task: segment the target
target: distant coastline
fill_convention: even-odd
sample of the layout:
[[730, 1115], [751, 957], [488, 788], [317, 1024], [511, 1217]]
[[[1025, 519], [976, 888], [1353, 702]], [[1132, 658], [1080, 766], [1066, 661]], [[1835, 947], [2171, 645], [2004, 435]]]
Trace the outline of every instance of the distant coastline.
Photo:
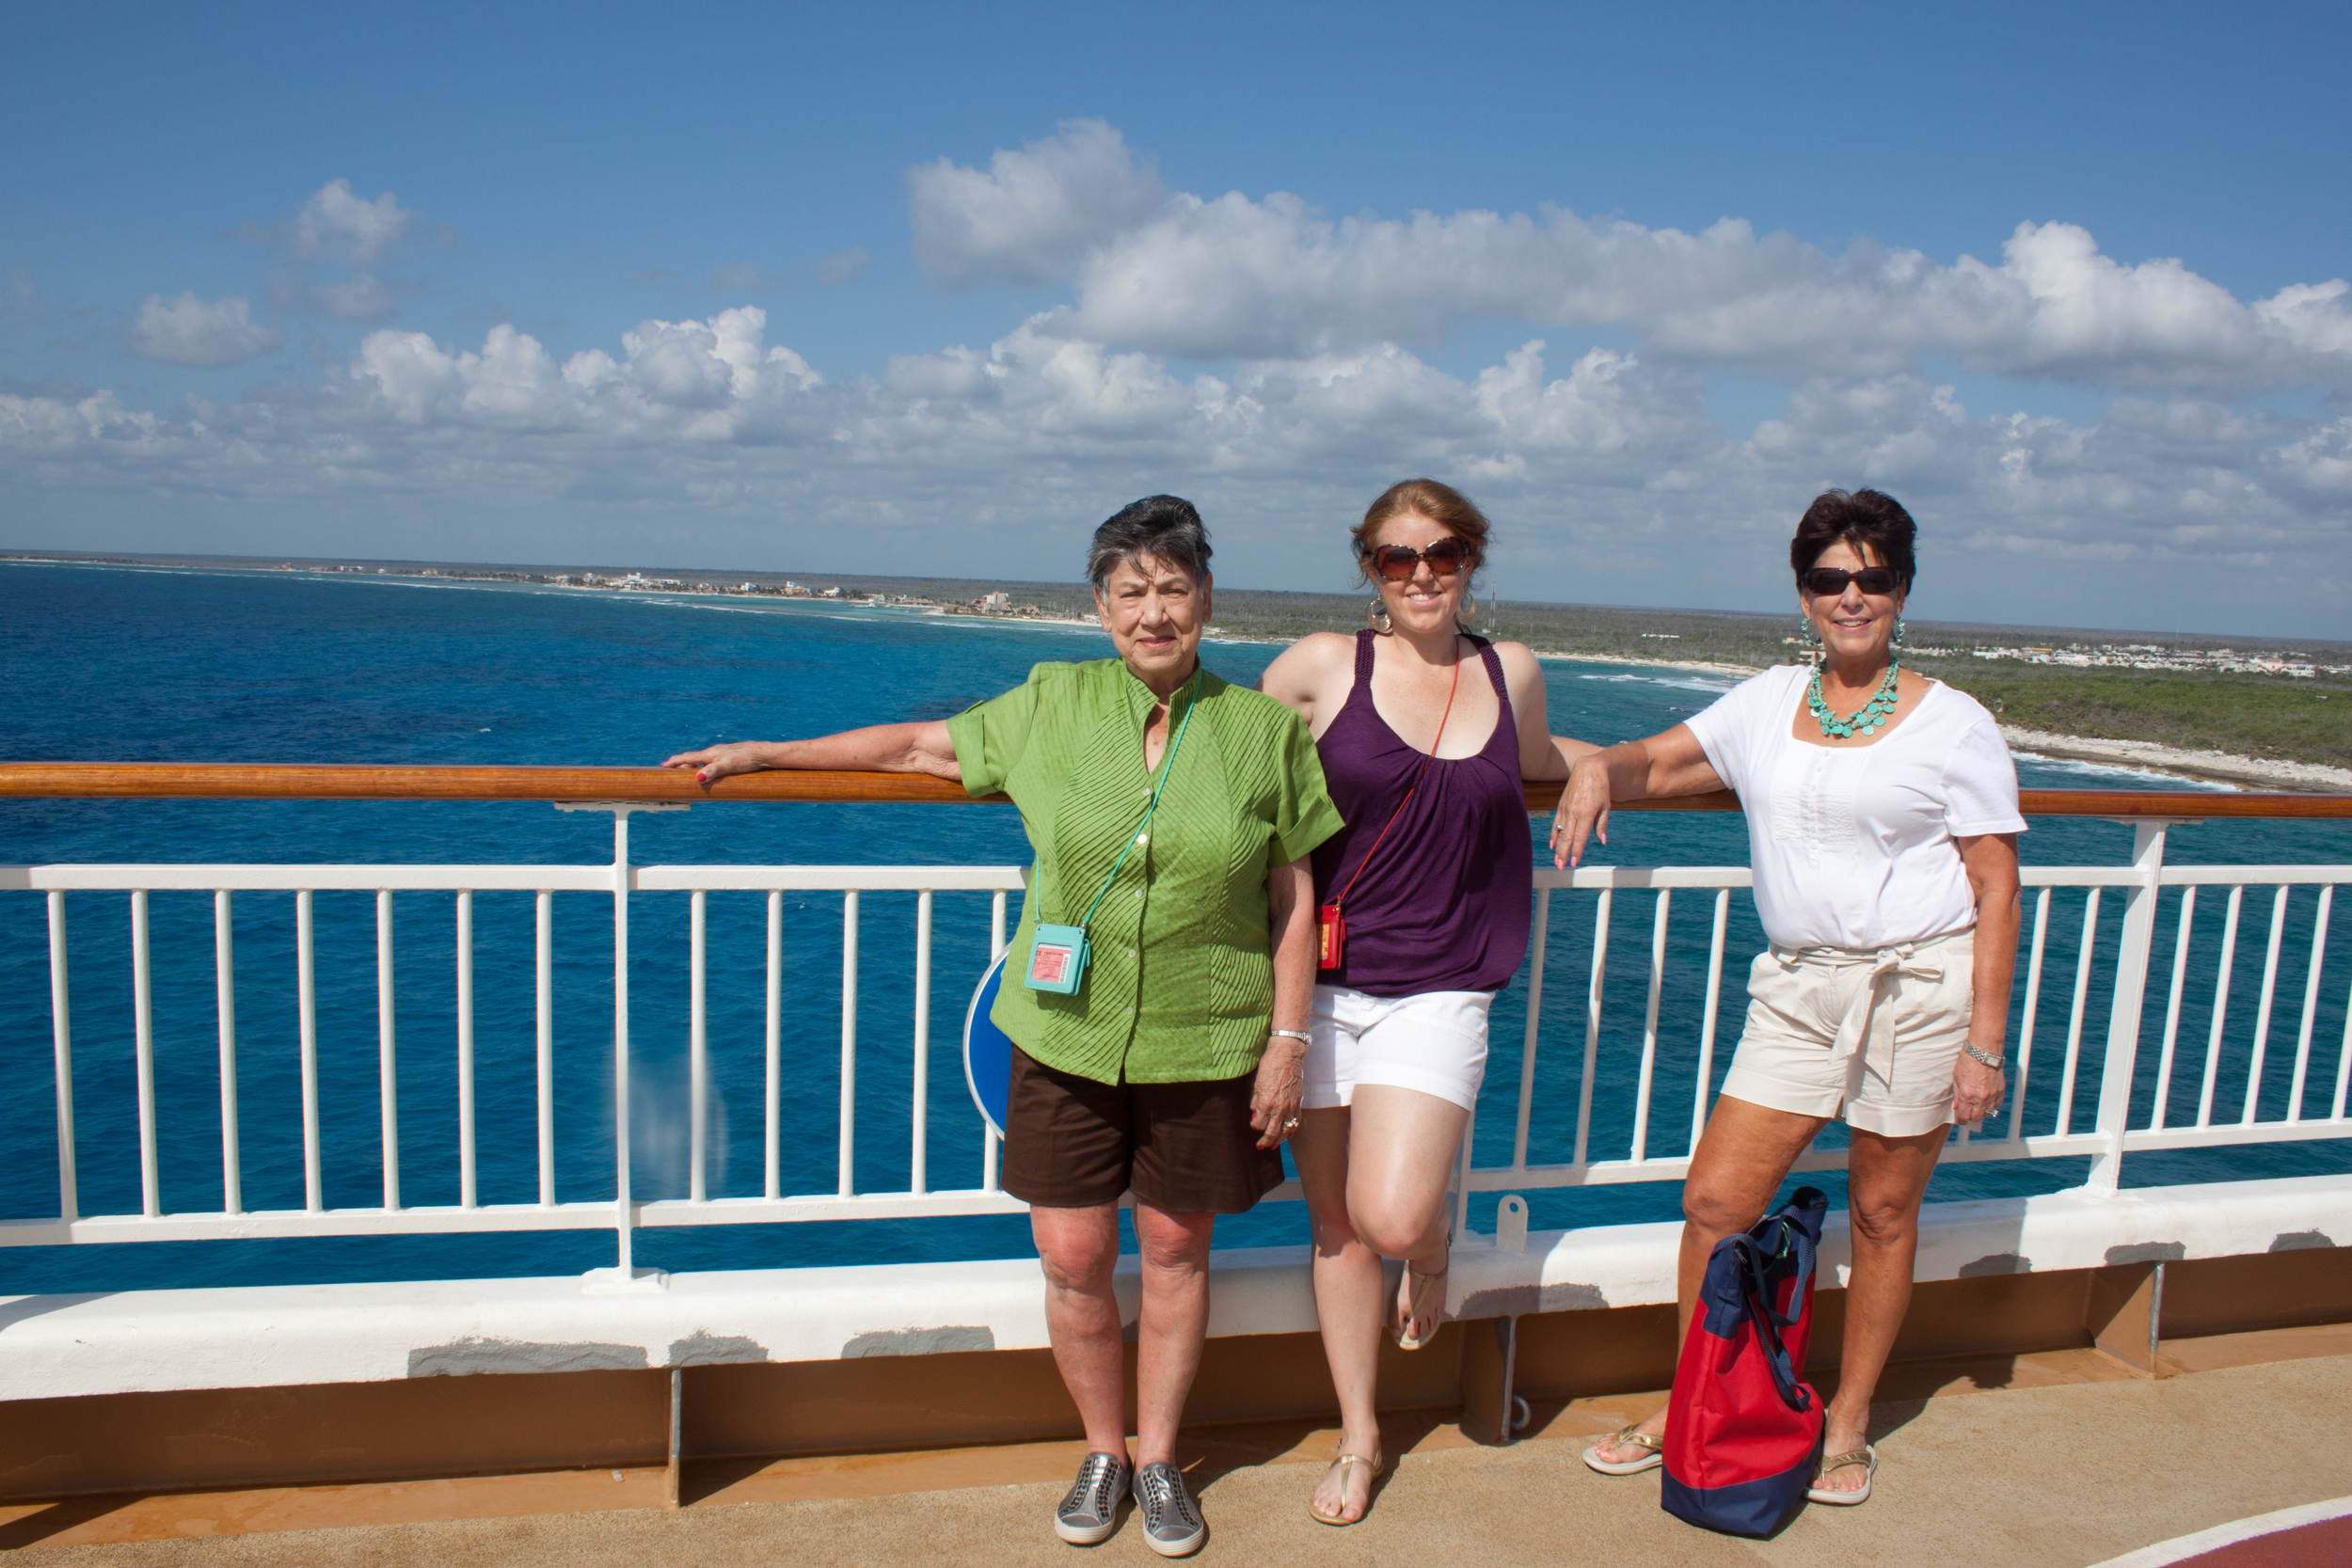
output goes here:
[[[2209, 784], [2352, 793], [2352, 643], [1915, 623], [1911, 663], [1972, 693], [1998, 714], [2012, 748], [2031, 755], [2127, 768]], [[1096, 630], [1085, 585], [824, 574], [713, 572], [478, 563], [61, 552], [0, 550], [0, 562], [122, 568], [290, 573], [310, 577], [675, 597], [719, 596], [816, 610], [881, 610], [946, 624], [1074, 631]], [[1789, 658], [1786, 616], [1488, 601], [1487, 635], [1524, 641], [1541, 659], [1687, 673], [1737, 681]], [[1220, 589], [1216, 642], [1279, 646], [1315, 630], [1347, 631], [1363, 625], [1362, 594]], [[1651, 651], [1659, 644], [1684, 644], [1680, 657]]]

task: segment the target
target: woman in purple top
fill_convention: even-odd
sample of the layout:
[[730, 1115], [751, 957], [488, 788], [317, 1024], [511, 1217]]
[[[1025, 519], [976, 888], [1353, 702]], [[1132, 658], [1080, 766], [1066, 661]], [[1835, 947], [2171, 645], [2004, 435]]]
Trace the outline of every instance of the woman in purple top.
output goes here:
[[[1484, 1074], [1488, 1007], [1524, 958], [1530, 932], [1533, 855], [1521, 779], [1565, 779], [1572, 760], [1597, 748], [1549, 734], [1542, 671], [1525, 646], [1466, 635], [1471, 575], [1483, 564], [1490, 525], [1475, 506], [1450, 486], [1422, 478], [1395, 484], [1374, 502], [1353, 535], [1359, 568], [1377, 591], [1368, 631], [1308, 636], [1269, 665], [1260, 689], [1299, 711], [1316, 739], [1328, 788], [1348, 826], [1316, 851], [1311, 864], [1326, 939], [1307, 1058], [1304, 1109], [1291, 1143], [1310, 1204], [1318, 1314], [1343, 1417], [1339, 1454], [1310, 1499], [1314, 1518], [1340, 1526], [1362, 1518], [1382, 1460], [1375, 1405], [1375, 1368], [1384, 1321], [1405, 1349], [1420, 1348], [1444, 1315], [1449, 1239], [1444, 1202], [1453, 1165]], [[1406, 1270], [1391, 1302], [1384, 1284], [1383, 1256], [1403, 1259]]]

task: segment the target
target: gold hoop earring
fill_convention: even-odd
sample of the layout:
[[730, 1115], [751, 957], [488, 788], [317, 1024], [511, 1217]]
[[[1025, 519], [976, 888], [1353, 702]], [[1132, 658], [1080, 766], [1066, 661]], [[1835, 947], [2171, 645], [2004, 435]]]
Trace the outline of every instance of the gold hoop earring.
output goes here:
[[1461, 605], [1456, 613], [1457, 627], [1467, 630], [1477, 626], [1478, 606], [1473, 594], [1466, 588], [1463, 594]]
[[1376, 632], [1385, 635], [1391, 632], [1392, 624], [1383, 598], [1375, 595], [1368, 604], [1366, 614], [1367, 625]]

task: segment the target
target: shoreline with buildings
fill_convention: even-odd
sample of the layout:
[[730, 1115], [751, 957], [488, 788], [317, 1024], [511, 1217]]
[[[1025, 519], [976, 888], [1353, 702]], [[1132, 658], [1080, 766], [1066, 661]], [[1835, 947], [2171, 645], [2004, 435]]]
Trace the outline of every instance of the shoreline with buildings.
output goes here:
[[[0, 562], [116, 568], [287, 573], [434, 583], [500, 585], [573, 593], [752, 599], [828, 609], [895, 611], [952, 622], [1093, 630], [1084, 586], [896, 578], [850, 574], [697, 573], [500, 564], [16, 551], [0, 551]], [[2302, 690], [2326, 703], [2352, 673], [2352, 645], [2186, 635], [2157, 641], [2147, 635], [1926, 625], [1907, 657], [1929, 673], [1969, 685], [1968, 671], [2010, 672], [2038, 680], [2240, 680]], [[1779, 633], [1781, 618], [1730, 613], [1514, 604], [1494, 607], [1490, 634], [1524, 641], [1539, 658], [1740, 679], [1795, 656], [1794, 640]], [[2125, 768], [2208, 784], [2321, 791], [2352, 791], [2352, 755], [2255, 755], [2273, 746], [2185, 745], [2124, 735], [2087, 735], [2036, 721], [2037, 711], [2007, 712], [2003, 697], [1979, 692], [1999, 715], [2012, 747], [2045, 757]], [[1279, 644], [1314, 630], [1346, 630], [1361, 621], [1356, 595], [1229, 589], [1221, 593], [1216, 642]]]

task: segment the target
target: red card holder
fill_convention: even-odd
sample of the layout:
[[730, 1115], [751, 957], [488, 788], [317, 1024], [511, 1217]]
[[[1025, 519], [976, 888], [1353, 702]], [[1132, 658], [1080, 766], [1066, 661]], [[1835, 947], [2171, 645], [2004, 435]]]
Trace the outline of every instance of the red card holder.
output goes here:
[[1318, 970], [1335, 970], [1342, 966], [1345, 928], [1342, 906], [1335, 904], [1325, 904], [1319, 909], [1319, 928], [1320, 938]]

